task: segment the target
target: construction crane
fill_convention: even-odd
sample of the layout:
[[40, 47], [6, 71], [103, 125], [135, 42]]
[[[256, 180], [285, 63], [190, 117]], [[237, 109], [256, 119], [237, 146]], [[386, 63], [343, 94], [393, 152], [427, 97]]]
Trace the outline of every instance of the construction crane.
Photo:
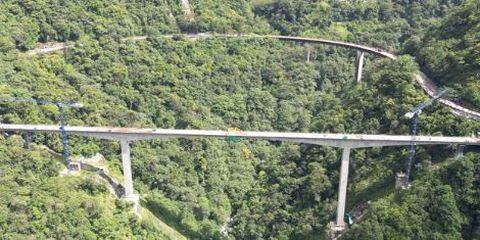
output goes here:
[[[421, 104], [415, 108], [411, 111], [405, 114], [405, 117], [412, 119], [412, 135], [415, 136], [417, 135], [419, 120], [419, 116], [424, 108], [428, 107], [429, 106], [436, 100], [447, 93], [449, 91], [447, 90], [443, 90], [427, 101]], [[416, 151], [416, 143], [413, 137], [410, 146], [408, 160], [406, 174], [406, 184], [409, 184], [411, 175], [412, 166]]]
[[58, 107], [59, 111], [59, 121], [62, 139], [63, 151], [69, 174], [70, 172], [70, 155], [68, 139], [67, 133], [65, 130], [65, 121], [66, 119], [64, 113], [64, 107], [77, 108], [82, 108], [84, 104], [74, 102], [52, 101], [48, 101], [40, 99], [20, 98], [4, 98], [0, 100], [0, 102], [29, 102], [36, 103], [42, 105], [54, 105]]

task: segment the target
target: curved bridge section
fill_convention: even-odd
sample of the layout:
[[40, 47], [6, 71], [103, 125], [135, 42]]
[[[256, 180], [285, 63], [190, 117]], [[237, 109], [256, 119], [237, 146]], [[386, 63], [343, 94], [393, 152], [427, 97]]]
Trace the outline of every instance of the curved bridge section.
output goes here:
[[[300, 37], [292, 36], [270, 35], [240, 34], [235, 35], [231, 34], [222, 34], [200, 33], [199, 34], [175, 35], [163, 35], [163, 37], [171, 38], [177, 36], [183, 36], [195, 40], [216, 37], [220, 37], [237, 38], [241, 37], [252, 38], [271, 38], [286, 41], [290, 41], [306, 43], [324, 44], [327, 45], [342, 47], [354, 49], [358, 51], [356, 63], [356, 72], [355, 77], [357, 82], [360, 82], [362, 78], [362, 74], [364, 53], [369, 53], [394, 60], [397, 59], [395, 55], [378, 48], [374, 48], [363, 45], [340, 41], [331, 40], [320, 38]], [[480, 110], [469, 108], [450, 100], [443, 98], [438, 100], [444, 105], [450, 108], [454, 114], [465, 117], [475, 119], [480, 119]], [[428, 94], [432, 97], [438, 93], [437, 88], [433, 82], [424, 73], [420, 72], [413, 75], [414, 78]]]
[[197, 39], [218, 37], [235, 38], [269, 38], [281, 40], [286, 41], [321, 44], [350, 48], [388, 58], [393, 60], [396, 59], [396, 56], [383, 50], [378, 48], [374, 48], [366, 46], [353, 43], [345, 42], [341, 41], [331, 40], [320, 38], [300, 37], [294, 36], [272, 35], [241, 34], [221, 34], [201, 33], [196, 34], [178, 35], [162, 35], [165, 37], [185, 36], [191, 39]]
[[355, 49], [361, 51], [370, 53], [384, 57], [389, 58], [393, 60], [396, 59], [396, 56], [383, 50], [379, 48], [374, 48], [362, 45], [351, 43], [340, 41], [329, 40], [320, 38], [308, 38], [304, 37], [284, 36], [273, 35], [269, 36], [266, 36], [273, 38], [281, 40], [293, 41], [311, 43], [325, 44], [328, 45], [344, 47]]
[[[290, 41], [308, 43], [324, 44], [329, 45], [354, 49], [358, 51], [356, 63], [356, 72], [355, 77], [357, 82], [361, 82], [363, 65], [364, 53], [370, 53], [381, 57], [385, 57], [393, 60], [397, 59], [395, 55], [378, 48], [374, 48], [363, 45], [340, 41], [331, 40], [320, 38], [300, 37], [292, 36], [270, 35], [242, 34], [223, 34], [199, 33], [197, 34], [185, 34], [163, 35], [163, 37], [172, 38], [177, 36], [181, 36], [193, 39], [202, 39], [216, 37], [238, 38], [242, 37], [259, 38], [270, 38], [285, 41]], [[469, 118], [480, 119], [480, 110], [469, 108], [447, 99], [442, 98], [438, 101], [451, 109], [454, 114]], [[53, 52], [68, 49], [73, 47], [74, 43], [50, 43], [50, 44], [28, 51], [27, 55], [47, 54]], [[435, 96], [437, 93], [437, 89], [433, 82], [421, 72], [414, 75], [414, 78], [430, 96]], [[134, 36], [130, 37], [122, 38], [121, 41], [142, 41], [147, 39], [147, 36]]]

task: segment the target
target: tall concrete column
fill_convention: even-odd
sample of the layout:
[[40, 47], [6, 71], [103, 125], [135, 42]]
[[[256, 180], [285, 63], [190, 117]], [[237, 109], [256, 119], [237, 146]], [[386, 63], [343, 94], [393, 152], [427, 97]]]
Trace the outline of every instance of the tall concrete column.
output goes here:
[[30, 144], [32, 140], [32, 133], [30, 132], [25, 132], [24, 135], [24, 143], [23, 147], [27, 149], [30, 147]]
[[455, 159], [459, 159], [459, 158], [463, 157], [464, 153], [464, 151], [465, 145], [458, 145], [456, 150]]
[[135, 214], [139, 214], [140, 210], [139, 205], [139, 196], [136, 194], [134, 194], [133, 185], [133, 181], [131, 168], [130, 147], [128, 139], [123, 138], [121, 140], [120, 138], [121, 148], [121, 153], [123, 169], [124, 179], [124, 189], [125, 187], [124, 199], [129, 202], [133, 203], [133, 207]]
[[338, 196], [337, 216], [336, 223], [336, 227], [338, 230], [346, 228], [345, 227], [345, 222], [344, 220], [345, 214], [346, 198], [348, 178], [349, 164], [350, 148], [348, 147], [344, 147], [343, 150], [341, 163], [340, 176]]
[[357, 51], [356, 66], [356, 75], [355, 75], [357, 83], [360, 82], [361, 82], [363, 67], [364, 57], [365, 53], [362, 51]]
[[312, 48], [310, 44], [307, 43], [305, 44], [304, 45], [307, 51], [306, 61], [309, 62], [310, 62], [311, 58], [311, 54]]

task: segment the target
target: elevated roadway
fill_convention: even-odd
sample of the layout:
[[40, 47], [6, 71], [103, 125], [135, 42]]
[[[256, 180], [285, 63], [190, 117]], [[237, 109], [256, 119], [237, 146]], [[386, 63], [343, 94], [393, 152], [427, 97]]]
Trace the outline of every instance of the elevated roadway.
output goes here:
[[[168, 139], [174, 138], [215, 137], [219, 138], [234, 137], [249, 139], [260, 139], [274, 141], [286, 141], [343, 148], [340, 175], [336, 227], [341, 230], [346, 226], [343, 219], [345, 211], [346, 192], [350, 151], [354, 148], [409, 145], [413, 143], [420, 145], [445, 144], [468, 145], [480, 145], [480, 139], [471, 137], [408, 136], [349, 134], [299, 133], [271, 132], [229, 131], [207, 130], [150, 129], [116, 128], [100, 127], [65, 127], [68, 134], [120, 141], [123, 167], [125, 179], [125, 198], [138, 204], [138, 198], [133, 191], [130, 154], [130, 141], [158, 138]], [[198, 34], [162, 35], [167, 38], [185, 37], [195, 40], [215, 37], [234, 38], [267, 38], [306, 43], [322, 44], [353, 49], [357, 51], [356, 68], [355, 78], [357, 82], [361, 81], [365, 52], [394, 60], [396, 56], [381, 49], [353, 43], [317, 38], [271, 35], [237, 34], [222, 34], [200, 33]], [[53, 133], [61, 132], [57, 126], [33, 125], [16, 125], [0, 124], [0, 131], [48, 132]], [[439, 102], [452, 109], [453, 113], [467, 118], [480, 119], [480, 111], [466, 107], [447, 99], [439, 99]], [[28, 52], [29, 55], [45, 54], [74, 47], [73, 43], [59, 43], [46, 45]], [[420, 72], [412, 76], [430, 96], [436, 95], [438, 90], [431, 80]], [[148, 39], [147, 36], [134, 36], [121, 39], [123, 41], [142, 41]], [[461, 151], [457, 155], [461, 155]]]
[[[106, 127], [90, 127], [68, 126], [64, 128], [68, 134], [74, 135], [121, 141], [121, 153], [125, 185], [125, 200], [134, 202], [135, 207], [139, 212], [138, 195], [134, 194], [130, 154], [130, 143], [134, 141], [157, 138], [165, 139], [178, 138], [196, 138], [203, 137], [226, 138], [240, 138], [256, 140], [257, 139], [273, 141], [285, 141], [334, 147], [343, 148], [340, 173], [336, 226], [336, 230], [340, 231], [345, 228], [344, 218], [348, 178], [349, 161], [350, 150], [356, 148], [409, 145], [413, 143], [420, 145], [447, 144], [466, 145], [480, 145], [480, 138], [472, 137], [415, 136], [397, 135], [342, 134], [316, 133], [274, 132], [241, 131], [203, 130], [177, 129], [150, 129], [128, 128]], [[28, 132], [61, 133], [60, 127], [53, 125], [28, 125], [0, 124], [0, 131], [9, 132]]]
[[[355, 77], [357, 82], [361, 81], [362, 77], [363, 61], [365, 52], [395, 60], [396, 56], [393, 54], [380, 49], [358, 44], [341, 41], [331, 40], [320, 38], [274, 35], [239, 34], [225, 34], [203, 33], [196, 34], [178, 34], [162, 35], [162, 37], [168, 38], [172, 38], [177, 36], [182, 37], [186, 37], [194, 40], [197, 39], [203, 39], [216, 37], [235, 38], [269, 38], [287, 41], [322, 44], [340, 47], [350, 48], [358, 51], [356, 63], [356, 70]], [[443, 98], [438, 101], [451, 109], [454, 114], [468, 118], [480, 120], [480, 110], [473, 108], [464, 106], [456, 102]], [[27, 55], [31, 55], [46, 54], [74, 47], [74, 43], [49, 43], [27, 52]], [[428, 94], [432, 97], [438, 93], [437, 87], [434, 84], [426, 75], [421, 72], [414, 74], [414, 78]], [[130, 37], [125, 37], [120, 40], [124, 42], [129, 41], [142, 41], [147, 39], [147, 36], [134, 36]]]
[[[380, 135], [358, 134], [307, 133], [283, 132], [236, 131], [208, 130], [174, 129], [151, 129], [129, 128], [105, 127], [90, 127], [66, 126], [65, 131], [70, 135], [74, 135], [114, 140], [123, 139], [130, 141], [143, 140], [157, 138], [167, 139], [174, 138], [192, 138], [207, 137], [224, 138], [229, 137], [250, 139], [255, 140], [255, 139], [275, 141], [286, 141], [335, 147], [363, 148], [367, 147], [398, 146], [408, 145], [413, 142], [419, 145], [452, 144], [469, 145], [480, 145], [480, 138], [470, 137], [419, 136], [399, 135]], [[55, 125], [30, 125], [0, 124], [0, 131], [14, 131], [33, 132], [60, 133], [59, 127]]]
[[311, 43], [329, 45], [340, 47], [344, 47], [354, 49], [360, 51], [366, 52], [394, 60], [396, 56], [379, 48], [375, 48], [363, 45], [341, 41], [325, 39], [321, 38], [303, 37], [292, 36], [278, 35], [268, 35], [246, 34], [227, 34], [205, 33], [200, 33], [196, 34], [180, 34], [162, 35], [162, 37], [171, 38], [177, 36], [183, 36], [192, 39], [220, 38], [265, 38], [276, 39], [284, 41], [289, 41], [305, 43]]

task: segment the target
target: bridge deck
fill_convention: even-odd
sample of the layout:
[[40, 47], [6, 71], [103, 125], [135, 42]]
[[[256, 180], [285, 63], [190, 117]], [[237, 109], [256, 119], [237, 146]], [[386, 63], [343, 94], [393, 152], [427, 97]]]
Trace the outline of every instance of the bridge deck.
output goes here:
[[[287, 41], [301, 42], [308, 43], [317, 43], [336, 46], [345, 47], [367, 52], [384, 57], [392, 59], [396, 59], [395, 55], [381, 49], [358, 44], [340, 41], [334, 40], [330, 40], [321, 38], [299, 37], [295, 36], [273, 35], [267, 35], [245, 34], [222, 34], [202, 33], [197, 34], [189, 34], [184, 36], [193, 39], [197, 39], [218, 37], [233, 38], [243, 37], [258, 38], [269, 38]], [[164, 37], [172, 37], [175, 35], [164, 35]]]
[[[149, 139], [154, 138], [179, 138], [202, 137], [218, 137], [222, 138], [229, 137], [234, 137], [250, 139], [259, 139], [279, 141], [290, 141], [314, 144], [334, 146], [340, 145], [348, 142], [357, 144], [351, 147], [385, 146], [404, 145], [408, 145], [413, 141], [419, 144], [451, 144], [474, 145], [480, 145], [480, 138], [468, 137], [419, 136], [399, 135], [379, 135], [357, 134], [308, 133], [282, 132], [237, 131], [207, 130], [173, 129], [150, 129], [128, 128], [106, 127], [90, 127], [68, 126], [64, 128], [68, 134], [108, 139], [114, 139], [125, 138], [133, 140]], [[0, 131], [54, 132], [60, 132], [59, 126], [53, 125], [28, 125], [0, 124]]]

